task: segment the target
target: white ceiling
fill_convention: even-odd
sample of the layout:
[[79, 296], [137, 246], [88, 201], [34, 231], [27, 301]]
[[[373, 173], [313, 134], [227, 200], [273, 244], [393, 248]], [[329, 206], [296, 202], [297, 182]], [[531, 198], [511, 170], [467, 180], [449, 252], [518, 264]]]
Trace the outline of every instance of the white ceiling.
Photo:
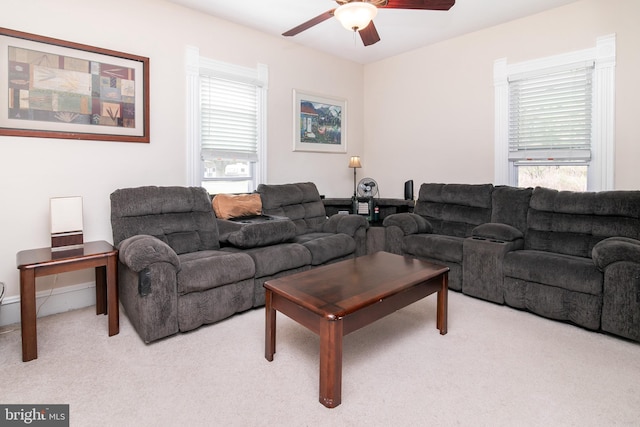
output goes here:
[[[336, 19], [332, 18], [288, 39], [296, 43], [364, 64], [373, 62], [440, 41], [561, 6], [579, 0], [457, 0], [455, 5], [448, 11], [380, 9], [374, 21], [381, 39], [378, 43], [364, 48], [360, 38], [342, 27]], [[279, 37], [284, 32], [338, 5], [333, 0], [168, 0], [178, 4]]]

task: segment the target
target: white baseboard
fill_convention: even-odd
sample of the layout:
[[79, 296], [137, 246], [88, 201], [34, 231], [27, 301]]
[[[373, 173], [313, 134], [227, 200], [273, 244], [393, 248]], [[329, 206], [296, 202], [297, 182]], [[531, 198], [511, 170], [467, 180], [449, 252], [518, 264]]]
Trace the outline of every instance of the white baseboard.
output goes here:
[[[90, 282], [59, 288], [37, 292], [36, 297], [36, 306], [38, 317], [41, 317], [94, 305], [96, 304], [95, 287], [95, 282]], [[0, 326], [8, 325], [20, 322], [20, 296], [13, 296], [11, 297], [5, 297], [0, 306]]]

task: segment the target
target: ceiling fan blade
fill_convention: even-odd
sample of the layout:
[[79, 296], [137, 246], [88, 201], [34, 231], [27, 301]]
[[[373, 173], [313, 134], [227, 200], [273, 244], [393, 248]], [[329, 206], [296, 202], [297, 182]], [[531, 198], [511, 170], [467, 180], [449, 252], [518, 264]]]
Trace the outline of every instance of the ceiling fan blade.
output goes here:
[[324, 22], [324, 21], [333, 17], [335, 9], [332, 9], [311, 19], [293, 28], [282, 34], [284, 36], [294, 36], [320, 23]]
[[363, 29], [359, 31], [360, 36], [365, 47], [377, 43], [380, 39], [379, 35], [373, 21], [371, 21], [369, 25]]
[[455, 5], [455, 0], [387, 0], [386, 4], [378, 6], [380, 8], [407, 9], [438, 10], [448, 10]]

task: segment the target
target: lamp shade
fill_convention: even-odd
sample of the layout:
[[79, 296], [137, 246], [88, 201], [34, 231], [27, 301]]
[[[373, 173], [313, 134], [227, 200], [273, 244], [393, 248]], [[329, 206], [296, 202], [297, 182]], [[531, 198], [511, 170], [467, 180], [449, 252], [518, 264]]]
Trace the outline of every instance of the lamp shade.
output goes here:
[[76, 232], [82, 232], [83, 228], [83, 199], [78, 195], [73, 197], [56, 197], [50, 199], [50, 209], [51, 233], [54, 234]]
[[58, 197], [50, 199], [51, 243], [52, 251], [64, 250], [78, 247], [83, 244], [83, 200], [81, 196], [75, 196], [71, 197]]
[[349, 164], [349, 168], [361, 168], [362, 166], [361, 167], [360, 157], [358, 156], [352, 156], [350, 159]]
[[345, 28], [352, 31], [358, 31], [368, 26], [377, 13], [377, 9], [373, 4], [362, 1], [356, 1], [341, 5], [334, 11], [334, 15]]

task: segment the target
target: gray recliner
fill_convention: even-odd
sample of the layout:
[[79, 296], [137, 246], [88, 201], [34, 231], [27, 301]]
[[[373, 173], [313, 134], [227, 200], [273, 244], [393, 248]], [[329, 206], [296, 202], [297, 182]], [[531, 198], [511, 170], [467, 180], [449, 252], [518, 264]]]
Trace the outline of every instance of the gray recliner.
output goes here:
[[296, 228], [296, 235], [291, 241], [304, 245], [311, 253], [312, 259], [312, 265], [319, 265], [355, 256], [361, 256], [366, 254], [366, 231], [368, 227], [368, 223], [364, 217], [357, 215], [343, 215], [337, 214], [327, 218], [325, 207], [315, 184], [310, 182], [274, 185], [260, 184], [257, 190], [261, 197], [263, 214], [287, 217], [292, 220]]
[[192, 330], [204, 324], [215, 322], [253, 307], [255, 264], [248, 254], [221, 251], [217, 226], [209, 196], [203, 188], [189, 187], [141, 187], [115, 190], [111, 195], [111, 219], [114, 243], [119, 250], [119, 298], [126, 314], [143, 340], [149, 342], [183, 331]]
[[455, 184], [423, 183], [420, 189], [413, 213], [401, 213], [391, 215], [384, 219], [387, 251], [412, 256], [449, 267], [449, 288], [458, 291], [463, 290], [463, 245], [466, 238], [471, 236], [475, 226], [491, 222], [492, 195], [493, 184]]

